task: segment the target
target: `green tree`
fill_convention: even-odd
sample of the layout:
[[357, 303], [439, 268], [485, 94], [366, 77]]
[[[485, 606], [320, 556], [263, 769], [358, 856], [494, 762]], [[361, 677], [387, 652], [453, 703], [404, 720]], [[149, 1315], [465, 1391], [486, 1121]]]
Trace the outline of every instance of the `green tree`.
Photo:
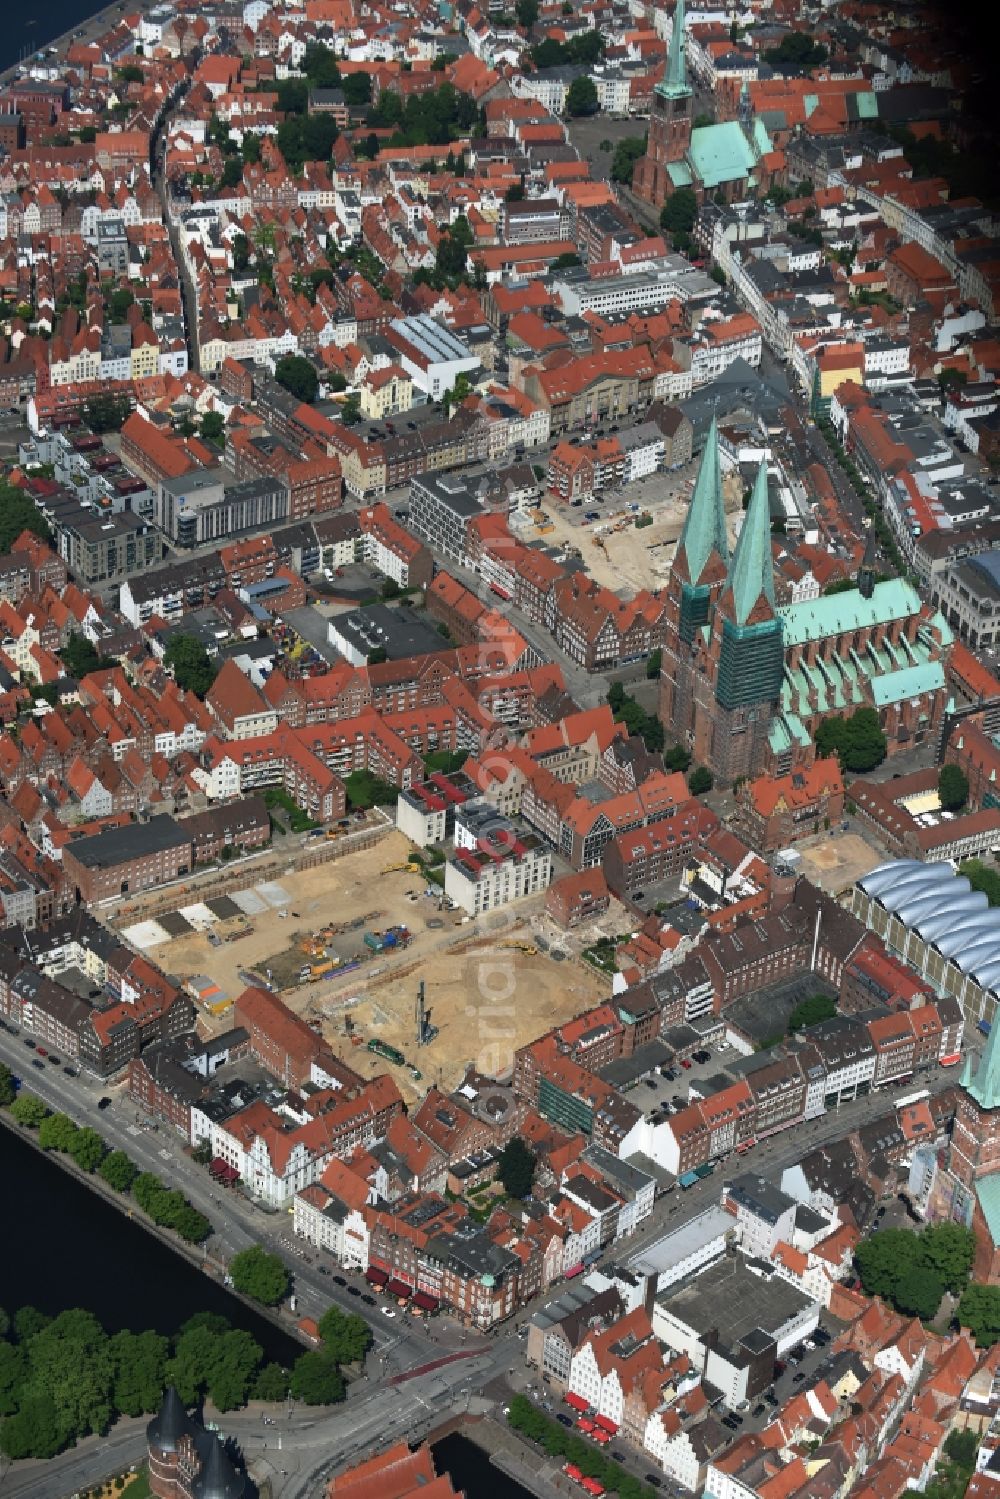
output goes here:
[[228, 156], [224, 164], [221, 182], [221, 186], [225, 189], [234, 189], [241, 184], [243, 177], [243, 160], [239, 154]]
[[944, 1454], [958, 1465], [971, 1471], [975, 1468], [980, 1439], [978, 1432], [971, 1428], [959, 1429], [955, 1428], [950, 1432], [944, 1443]]
[[539, 12], [538, 0], [516, 0], [515, 11], [519, 25], [530, 33], [537, 23]]
[[0, 478], [0, 555], [8, 555], [15, 540], [26, 529], [47, 542], [51, 540], [51, 531], [30, 496], [26, 492]]
[[9, 1107], [14, 1101], [17, 1095], [17, 1091], [14, 1082], [14, 1075], [9, 1067], [0, 1063], [0, 1107]]
[[200, 1243], [209, 1236], [212, 1231], [212, 1226], [208, 1219], [189, 1204], [185, 1203], [184, 1207], [179, 1212], [173, 1225], [176, 1232], [186, 1241], [192, 1243]]
[[584, 75], [580, 75], [572, 80], [566, 95], [566, 112], [573, 117], [589, 116], [597, 112], [599, 103], [596, 86], [591, 78]]
[[919, 1236], [921, 1260], [924, 1266], [936, 1274], [948, 1291], [958, 1294], [967, 1283], [975, 1252], [975, 1239], [972, 1232], [956, 1223], [944, 1222], [926, 1227]]
[[645, 155], [647, 147], [647, 136], [640, 137], [626, 137], [619, 141], [615, 149], [610, 171], [611, 180], [631, 186], [637, 162]]
[[342, 77], [341, 84], [345, 101], [350, 108], [360, 108], [371, 102], [372, 92], [372, 81], [370, 75], [364, 72], [356, 72]]
[[[216, 1348], [222, 1334], [218, 1329], [196, 1322], [188, 1323], [175, 1342], [173, 1355], [166, 1365], [165, 1381], [175, 1385], [181, 1400], [187, 1406], [193, 1405], [203, 1397], [215, 1367]], [[219, 1319], [223, 1324], [223, 1332], [229, 1328], [224, 1319]]]
[[236, 1290], [268, 1306], [278, 1305], [287, 1295], [291, 1284], [289, 1271], [280, 1257], [267, 1252], [257, 1244], [236, 1254], [230, 1262], [229, 1273]]
[[32, 1338], [49, 1325], [51, 1317], [30, 1305], [19, 1307], [15, 1313], [13, 1321], [15, 1337], [21, 1345], [26, 1345]]
[[661, 648], [655, 648], [647, 658], [645, 670], [646, 678], [654, 680], [660, 677], [662, 666], [662, 652]]
[[988, 903], [992, 906], [1000, 906], [1000, 875], [979, 860], [971, 859], [962, 862], [959, 867], [959, 873], [968, 879], [973, 890], [981, 891], [987, 895]]
[[398, 795], [398, 788], [389, 785], [365, 770], [355, 770], [345, 778], [345, 787], [349, 806], [353, 809], [367, 809], [375, 805], [385, 805], [396, 802]]
[[339, 70], [334, 53], [327, 46], [317, 43], [310, 43], [306, 48], [300, 67], [312, 86], [319, 89], [330, 89], [338, 87], [341, 81]]
[[186, 691], [190, 691], [200, 698], [204, 698], [215, 679], [217, 668], [210, 660], [203, 644], [196, 637], [180, 633], [171, 639], [164, 654], [164, 666], [172, 671], [178, 686]]
[[302, 1354], [296, 1361], [291, 1374], [289, 1389], [293, 1397], [308, 1405], [325, 1405], [340, 1402], [344, 1397], [344, 1383], [336, 1362], [320, 1351], [309, 1351]]
[[115, 659], [100, 656], [93, 644], [84, 636], [72, 631], [68, 641], [59, 652], [65, 670], [74, 678], [78, 680], [92, 672], [108, 668], [116, 664]]
[[895, 1306], [899, 1311], [925, 1319], [934, 1317], [940, 1305], [944, 1290], [941, 1280], [925, 1265], [917, 1265], [908, 1269], [899, 1276], [894, 1287], [892, 1299]]
[[97, 1131], [89, 1127], [83, 1127], [78, 1130], [69, 1147], [69, 1151], [77, 1165], [82, 1170], [91, 1173], [98, 1169], [104, 1158], [108, 1153], [108, 1149], [104, 1141]]
[[113, 1366], [104, 1329], [92, 1314], [82, 1309], [73, 1309], [61, 1313], [28, 1342], [29, 1387], [48, 1396], [53, 1404], [60, 1444], [64, 1445], [79, 1436], [104, 1431], [112, 1417]]
[[224, 418], [220, 412], [214, 411], [206, 411], [201, 419], [200, 428], [200, 435], [203, 440], [220, 446], [224, 445], [225, 431], [225, 425]]
[[887, 744], [874, 709], [863, 707], [847, 718], [829, 717], [821, 721], [816, 732], [816, 749], [819, 756], [837, 755], [843, 769], [863, 773], [879, 765], [887, 753]]
[[315, 401], [319, 384], [319, 377], [316, 368], [310, 360], [300, 355], [286, 355], [277, 362], [275, 369], [275, 380], [300, 401], [308, 403]]
[[10, 1107], [11, 1116], [22, 1126], [38, 1129], [48, 1114], [47, 1108], [36, 1096], [21, 1091], [16, 1099]]
[[783, 37], [779, 45], [766, 51], [764, 55], [766, 61], [772, 65], [785, 63], [804, 67], [817, 66], [827, 60], [828, 50], [824, 44], [815, 42], [809, 34], [804, 32], [791, 31]]
[[125, 1330], [111, 1337], [109, 1344], [113, 1373], [113, 1399], [116, 1409], [123, 1414], [134, 1417], [157, 1410], [162, 1397], [169, 1346], [168, 1339], [152, 1331], [137, 1333]]
[[701, 795], [711, 790], [714, 783], [714, 778], [712, 774], [706, 767], [696, 766], [691, 772], [688, 778], [688, 787], [693, 796]]
[[270, 1403], [276, 1403], [284, 1400], [288, 1394], [290, 1377], [288, 1371], [274, 1361], [265, 1365], [259, 1370], [254, 1382], [253, 1393], [254, 1399]]
[[941, 806], [944, 810], [957, 811], [964, 807], [968, 799], [969, 791], [969, 783], [965, 772], [957, 764], [947, 763], [940, 770], [938, 780], [938, 790]]
[[855, 1257], [864, 1290], [870, 1295], [876, 1295], [890, 1300], [900, 1275], [916, 1268], [919, 1260], [919, 1246], [916, 1235], [904, 1229], [886, 1229], [877, 1232], [859, 1243], [855, 1251]]
[[49, 1396], [42, 1394], [29, 1394], [22, 1400], [17, 1413], [0, 1423], [0, 1448], [12, 1461], [27, 1458], [48, 1458], [54, 1456], [63, 1444], [59, 1434], [54, 1404]]
[[14, 1414], [20, 1402], [22, 1387], [25, 1381], [28, 1368], [25, 1350], [7, 1341], [0, 1341], [0, 1416], [8, 1416]]
[[341, 406], [341, 417], [344, 425], [349, 426], [357, 425], [361, 418], [360, 394], [356, 393], [350, 393]]
[[960, 1325], [969, 1328], [979, 1348], [991, 1347], [1000, 1340], [1000, 1286], [972, 1283], [963, 1291], [957, 1314]]
[[673, 192], [664, 205], [660, 215], [660, 226], [672, 234], [690, 235], [696, 220], [698, 208], [697, 198], [693, 189], [686, 187], [680, 187]]
[[372, 1334], [368, 1323], [360, 1315], [342, 1312], [337, 1306], [330, 1306], [320, 1319], [318, 1325], [324, 1352], [339, 1364], [361, 1362], [372, 1343]]
[[78, 1133], [78, 1126], [66, 1114], [57, 1113], [46, 1116], [39, 1128], [39, 1143], [43, 1149], [64, 1152], [71, 1149]]
[[215, 1363], [209, 1377], [208, 1392], [213, 1403], [221, 1412], [236, 1409], [245, 1404], [262, 1361], [262, 1350], [249, 1332], [233, 1328], [216, 1341]]
[[118, 288], [113, 291], [108, 299], [108, 306], [112, 323], [121, 324], [126, 321], [128, 312], [135, 300], [131, 291], [126, 288]]
[[788, 1029], [790, 1033], [813, 1026], [836, 1015], [837, 1011], [836, 1001], [824, 994], [816, 994], [798, 1004], [791, 1013], [788, 1024]]
[[531, 1192], [536, 1166], [536, 1156], [519, 1136], [512, 1136], [503, 1149], [498, 1162], [497, 1177], [503, 1185], [505, 1190], [510, 1196], [520, 1199], [527, 1197]]
[[468, 247], [461, 237], [454, 234], [454, 225], [452, 225], [439, 241], [436, 253], [436, 268], [440, 275], [447, 280], [454, 281], [463, 275], [467, 266]]
[[98, 1168], [99, 1175], [117, 1192], [124, 1193], [129, 1191], [139, 1172], [136, 1166], [123, 1150], [114, 1150], [104, 1157]]
[[81, 413], [86, 424], [96, 435], [120, 430], [130, 413], [131, 405], [129, 398], [123, 395], [116, 395], [110, 392], [101, 392], [89, 397], [83, 404]]

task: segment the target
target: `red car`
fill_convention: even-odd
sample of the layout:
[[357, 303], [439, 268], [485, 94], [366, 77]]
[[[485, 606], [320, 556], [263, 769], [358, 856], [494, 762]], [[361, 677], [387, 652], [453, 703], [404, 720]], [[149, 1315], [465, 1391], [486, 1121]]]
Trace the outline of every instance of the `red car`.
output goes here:
[[39, 1046], [35, 1049], [37, 1050], [37, 1055], [41, 1057], [46, 1057], [48, 1054], [45, 1048]]
[[690, 1070], [692, 1066], [692, 1062], [688, 1059], [681, 1059], [680, 1063], [681, 1067], [685, 1070]]

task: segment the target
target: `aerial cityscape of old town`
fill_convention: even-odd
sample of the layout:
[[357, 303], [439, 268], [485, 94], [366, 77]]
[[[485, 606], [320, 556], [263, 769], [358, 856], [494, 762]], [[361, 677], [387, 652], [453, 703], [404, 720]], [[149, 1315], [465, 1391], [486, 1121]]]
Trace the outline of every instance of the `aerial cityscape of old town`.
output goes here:
[[5, 7], [0, 74], [0, 1146], [8, 1175], [0, 1282], [0, 1499], [883, 1499], [1000, 1499], [1000, 155], [993, 131], [997, 18], [922, 0], [148, 0], [140, 2]]

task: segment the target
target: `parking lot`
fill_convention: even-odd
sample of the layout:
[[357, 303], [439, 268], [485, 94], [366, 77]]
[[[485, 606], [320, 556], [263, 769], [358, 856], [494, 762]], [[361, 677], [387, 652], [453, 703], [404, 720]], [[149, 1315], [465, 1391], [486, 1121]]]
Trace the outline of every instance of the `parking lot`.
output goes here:
[[673, 1114], [688, 1106], [692, 1084], [703, 1083], [736, 1057], [737, 1053], [728, 1045], [720, 1050], [721, 1042], [701, 1048], [690, 1057], [674, 1061], [650, 1077], [639, 1081], [628, 1093], [629, 1102], [646, 1113]]

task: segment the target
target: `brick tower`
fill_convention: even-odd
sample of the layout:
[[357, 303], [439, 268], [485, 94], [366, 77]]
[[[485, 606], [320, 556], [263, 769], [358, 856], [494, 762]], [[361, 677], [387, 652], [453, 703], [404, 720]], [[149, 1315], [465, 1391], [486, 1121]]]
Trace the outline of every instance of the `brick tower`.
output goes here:
[[766, 464], [760, 467], [735, 552], [728, 558], [716, 431], [713, 423], [667, 587], [668, 611], [661, 674], [660, 714], [667, 734], [689, 746], [696, 760], [724, 784], [763, 770], [769, 729], [778, 703], [784, 664], [781, 624], [775, 609]]
[[[973, 1188], [980, 1179], [1000, 1172], [1000, 1012], [998, 1012], [977, 1069], [973, 1075], [971, 1058], [966, 1061], [961, 1083], [951, 1144], [950, 1165], [953, 1174], [969, 1188]], [[971, 933], [970, 944], [975, 945]]]
[[721, 480], [717, 427], [714, 419], [708, 434], [692, 496], [667, 585], [667, 623], [662, 658], [659, 713], [669, 737], [689, 743], [694, 735], [695, 687], [710, 620], [727, 579], [729, 558]]
[[688, 83], [686, 69], [685, 0], [677, 0], [672, 26], [668, 59], [664, 79], [654, 88], [648, 134], [647, 153], [637, 164], [632, 187], [637, 195], [659, 207], [676, 187], [691, 181], [684, 162], [691, 141], [693, 93]]

